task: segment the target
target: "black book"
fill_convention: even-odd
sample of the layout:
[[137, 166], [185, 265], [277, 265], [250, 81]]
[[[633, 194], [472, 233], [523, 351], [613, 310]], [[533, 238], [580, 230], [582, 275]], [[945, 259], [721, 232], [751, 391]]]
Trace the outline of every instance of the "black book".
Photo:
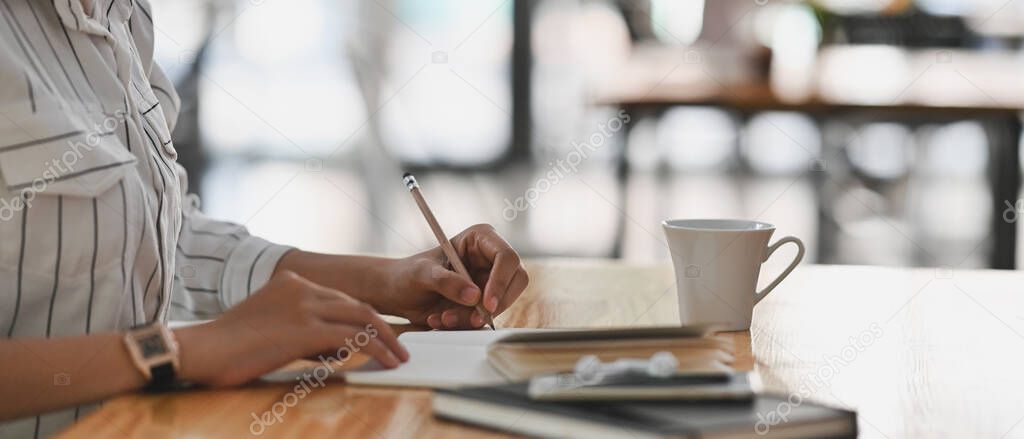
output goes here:
[[636, 438], [659, 437], [708, 438], [855, 438], [857, 434], [856, 412], [830, 408], [795, 397], [789, 399], [770, 395], [759, 395], [747, 402], [619, 401], [567, 402], [536, 401], [528, 398], [526, 382], [508, 385], [466, 388], [436, 391], [433, 398], [433, 413], [438, 417], [498, 430], [539, 437], [621, 437]]

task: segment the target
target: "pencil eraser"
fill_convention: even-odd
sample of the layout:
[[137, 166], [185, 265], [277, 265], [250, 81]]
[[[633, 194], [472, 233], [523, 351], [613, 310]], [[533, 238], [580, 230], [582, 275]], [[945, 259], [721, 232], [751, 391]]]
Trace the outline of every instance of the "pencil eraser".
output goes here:
[[418, 187], [418, 185], [414, 176], [410, 173], [405, 173], [403, 177], [403, 181], [407, 187], [407, 188], [411, 190], [417, 187]]

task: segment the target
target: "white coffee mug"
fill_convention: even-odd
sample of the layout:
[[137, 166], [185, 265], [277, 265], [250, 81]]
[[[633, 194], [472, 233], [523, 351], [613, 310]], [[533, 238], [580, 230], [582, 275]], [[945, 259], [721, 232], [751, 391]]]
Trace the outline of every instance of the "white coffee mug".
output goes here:
[[[713, 323], [721, 330], [747, 330], [750, 326], [754, 306], [792, 272], [802, 259], [805, 251], [802, 241], [789, 235], [768, 246], [768, 243], [775, 230], [775, 225], [755, 221], [724, 219], [680, 219], [662, 221], [674, 265], [681, 323], [685, 325]], [[798, 249], [796, 257], [782, 273], [761, 291], [756, 290], [761, 265], [780, 247], [787, 243], [794, 243]]]

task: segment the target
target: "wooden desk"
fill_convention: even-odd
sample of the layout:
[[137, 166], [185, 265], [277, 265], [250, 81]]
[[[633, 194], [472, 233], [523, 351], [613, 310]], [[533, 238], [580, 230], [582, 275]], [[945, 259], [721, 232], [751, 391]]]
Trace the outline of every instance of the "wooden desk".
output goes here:
[[[1015, 272], [942, 270], [810, 265], [801, 267], [756, 309], [752, 333], [732, 333], [741, 348], [737, 367], [757, 370], [769, 388], [826, 403], [857, 408], [863, 437], [1024, 437], [1024, 374], [1020, 373], [1024, 352], [1024, 275]], [[504, 326], [606, 326], [672, 324], [678, 318], [673, 277], [669, 266], [636, 266], [598, 260], [545, 260], [528, 264], [534, 281], [526, 294], [498, 323]], [[250, 413], [262, 413], [287, 392], [289, 385], [261, 385], [232, 390], [200, 391], [160, 396], [124, 396], [111, 401], [63, 433], [63, 437], [169, 437], [236, 438], [249, 436]], [[315, 391], [286, 412], [283, 423], [269, 427], [265, 437], [500, 437], [497, 433], [436, 420], [431, 416], [429, 391], [354, 387], [337, 381]]]

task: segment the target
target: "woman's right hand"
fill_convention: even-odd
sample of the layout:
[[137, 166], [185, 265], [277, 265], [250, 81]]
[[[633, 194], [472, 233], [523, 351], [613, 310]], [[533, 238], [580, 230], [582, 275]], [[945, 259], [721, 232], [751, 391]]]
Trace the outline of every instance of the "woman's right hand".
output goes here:
[[175, 330], [180, 347], [181, 365], [180, 378], [185, 381], [215, 386], [227, 386], [245, 383], [295, 360], [320, 354], [337, 359], [338, 353], [364, 352], [386, 367], [393, 368], [408, 360], [409, 355], [390, 326], [384, 322], [372, 307], [341, 292], [318, 285], [290, 271], [276, 272], [264, 287], [211, 323]]

